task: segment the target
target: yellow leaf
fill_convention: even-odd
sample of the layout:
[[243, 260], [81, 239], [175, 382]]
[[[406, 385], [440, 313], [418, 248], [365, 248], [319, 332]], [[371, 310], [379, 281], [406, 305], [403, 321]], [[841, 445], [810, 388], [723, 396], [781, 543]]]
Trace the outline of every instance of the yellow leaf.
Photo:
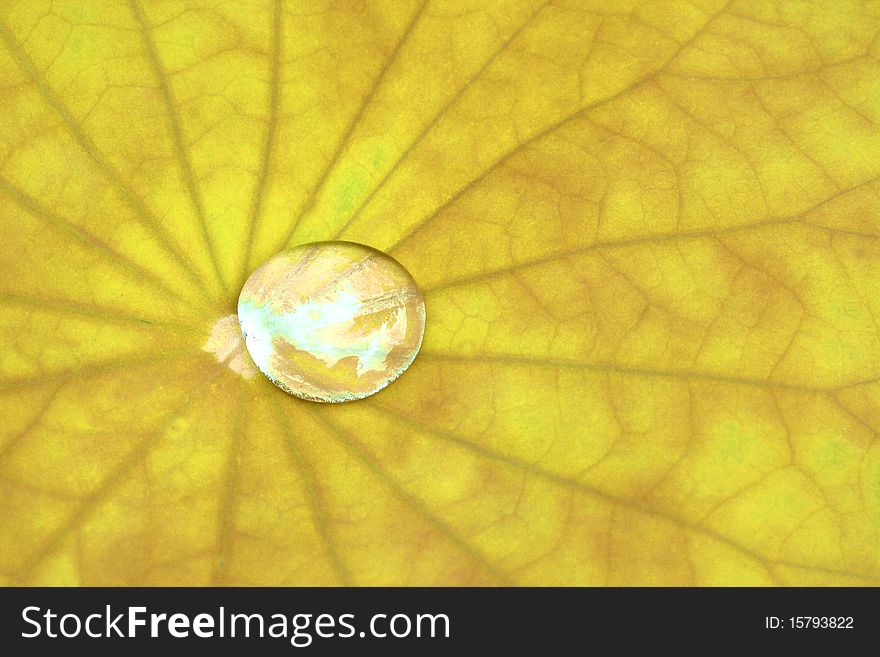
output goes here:
[[[5, 584], [304, 584], [739, 585], [878, 584], [880, 580], [880, 79], [880, 7], [857, 2], [679, 2], [523, 1], [245, 2], [20, 0], [0, 8], [0, 219], [3, 229], [0, 331], [0, 576]], [[408, 268], [425, 292], [428, 323], [421, 355], [401, 379], [370, 399], [331, 407], [297, 400], [274, 388], [229, 341], [237, 293], [250, 271], [287, 245], [336, 238], [362, 242], [390, 253]]]

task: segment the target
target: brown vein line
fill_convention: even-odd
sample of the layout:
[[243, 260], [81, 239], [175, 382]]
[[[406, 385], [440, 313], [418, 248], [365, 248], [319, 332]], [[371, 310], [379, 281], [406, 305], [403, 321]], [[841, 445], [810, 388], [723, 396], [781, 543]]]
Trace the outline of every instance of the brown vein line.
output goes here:
[[314, 525], [321, 540], [329, 562], [341, 585], [346, 586], [353, 586], [354, 582], [349, 569], [340, 556], [335, 539], [331, 531], [328, 516], [313, 467], [308, 461], [281, 409], [278, 399], [279, 395], [272, 395], [273, 407], [276, 413], [278, 422], [286, 438], [284, 442], [291, 462], [299, 473], [303, 483], [302, 487], [310, 509]]
[[694, 42], [713, 21], [723, 14], [732, 0], [729, 1], [686, 40], [679, 47], [662, 66], [633, 83], [606, 97], [589, 104], [560, 119], [526, 139], [498, 158], [479, 174], [453, 194], [434, 211], [405, 231], [399, 239], [387, 248], [386, 252], [391, 253], [399, 248], [415, 234], [463, 196], [474, 188], [518, 153], [552, 134], [565, 126], [578, 120], [589, 113], [619, 99], [645, 85], [666, 69], [688, 45]]
[[837, 391], [842, 391], [865, 385], [868, 385], [880, 382], [880, 378], [874, 377], [853, 382], [839, 386], [834, 389]]
[[15, 203], [34, 217], [41, 220], [56, 230], [73, 238], [85, 245], [96, 250], [125, 270], [144, 280], [168, 296], [181, 301], [187, 301], [182, 296], [154, 274], [133, 261], [90, 233], [61, 218], [42, 206], [33, 198], [0, 176], [0, 190]]
[[492, 564], [486, 555], [458, 534], [452, 526], [431, 511], [419, 500], [406, 491], [385, 469], [380, 466], [366, 448], [321, 413], [308, 409], [317, 420], [328, 429], [346, 449], [366, 466], [373, 476], [388, 488], [400, 499], [431, 525], [437, 529], [455, 546], [479, 565], [486, 572], [504, 586], [512, 585], [509, 577]]
[[657, 233], [647, 236], [597, 242], [510, 265], [470, 276], [449, 279], [437, 285], [422, 289], [425, 295], [455, 287], [491, 279], [518, 270], [542, 265], [559, 259], [581, 255], [597, 250], [669, 242], [707, 237], [717, 237], [772, 226], [798, 225], [828, 232], [875, 239], [880, 238], [880, 234], [867, 233], [838, 228], [810, 220], [809, 215], [844, 195], [857, 191], [880, 180], [880, 176], [874, 176], [850, 188], [838, 191], [795, 215], [787, 217], [772, 218], [739, 225], [679, 232]]
[[210, 385], [223, 371], [223, 365], [218, 365], [213, 376], [198, 385], [184, 402], [171, 411], [167, 420], [159, 429], [141, 443], [118, 465], [110, 473], [99, 486], [77, 510], [72, 514], [68, 520], [52, 533], [47, 540], [25, 563], [17, 572], [16, 581], [22, 584], [43, 561], [59, 547], [70, 532], [80, 525], [91, 512], [95, 510], [122, 481], [131, 469], [142, 461], [176, 419], [201, 397], [208, 390]]
[[[872, 185], [880, 181], [880, 175], [874, 175], [848, 188], [842, 188], [823, 199], [807, 209], [797, 214], [804, 217], [825, 206], [842, 197]], [[821, 224], [812, 224], [819, 226], [827, 227]]]
[[0, 290], [0, 303], [4, 302], [13, 305], [18, 305], [44, 311], [107, 321], [111, 323], [136, 324], [142, 327], [152, 327], [166, 331], [191, 335], [193, 331], [191, 327], [155, 320], [94, 305], [81, 303], [65, 299], [58, 299], [42, 297], [26, 296]]
[[840, 398], [839, 391], [846, 388], [841, 388], [832, 395], [833, 402], [843, 414], [848, 416], [854, 421], [875, 437], [880, 437], [880, 432], [871, 425], [854, 411]]
[[338, 239], [360, 215], [375, 196], [415, 149], [445, 115], [463, 96], [473, 83], [480, 79], [496, 60], [521, 34], [543, 10], [549, 4], [548, 0], [538, 6], [514, 32], [505, 40], [498, 47], [475, 73], [471, 75], [453, 96], [449, 99], [435, 116], [426, 125], [400, 156], [340, 229], [335, 234], [334, 239]]
[[11, 485], [17, 489], [28, 493], [35, 494], [41, 497], [61, 502], [69, 502], [78, 498], [72, 497], [69, 491], [63, 491], [55, 490], [46, 487], [46, 483], [41, 479], [31, 482], [23, 480], [4, 474], [0, 474], [0, 481]]
[[820, 66], [793, 72], [762, 76], [748, 76], [744, 77], [732, 76], [728, 77], [722, 76], [707, 76], [685, 73], [675, 73], [669, 75], [682, 80], [694, 80], [708, 82], [720, 82], [743, 83], [766, 82], [795, 80], [802, 77], [819, 76], [825, 72], [867, 59], [871, 59], [870, 53], [866, 53], [834, 62], [830, 62]]
[[727, 376], [690, 370], [674, 370], [652, 369], [626, 366], [603, 362], [590, 363], [563, 359], [542, 359], [504, 354], [492, 354], [480, 353], [471, 355], [447, 354], [422, 350], [417, 359], [424, 361], [430, 360], [468, 363], [479, 362], [514, 365], [578, 369], [595, 372], [639, 376], [691, 380], [703, 380], [733, 385], [740, 385], [772, 389], [781, 389], [807, 393], [827, 393], [834, 389], [784, 383], [784, 382]]
[[353, 116], [328, 163], [323, 170], [313, 190], [300, 210], [286, 236], [281, 243], [278, 251], [289, 245], [300, 222], [316, 203], [318, 195], [326, 183], [330, 174], [338, 163], [354, 131], [384, 80], [387, 73], [399, 55], [402, 48], [409, 38], [429, 1], [423, 0], [413, 15], [404, 31], [386, 60], [358, 109]]
[[475, 275], [451, 279], [439, 284], [424, 288], [422, 292], [425, 296], [452, 288], [489, 280], [522, 269], [535, 267], [561, 259], [583, 255], [598, 250], [663, 243], [738, 233], [769, 226], [776, 226], [797, 224], [821, 227], [814, 224], [807, 224], [799, 219], [786, 218], [782, 219], [770, 219], [741, 225], [682, 232], [657, 233], [641, 237], [603, 241], [549, 254], [545, 256], [515, 263], [506, 267], [486, 271]]
[[858, 578], [875, 582], [880, 582], [880, 576], [865, 573], [853, 572], [840, 569], [806, 565], [783, 560], [775, 562], [777, 566], [812, 571], [837, 576], [852, 578]]
[[265, 133], [259, 170], [253, 192], [248, 221], [248, 232], [244, 252], [244, 256], [239, 275], [239, 289], [244, 282], [250, 268], [250, 262], [256, 230], [261, 216], [263, 200], [266, 189], [277, 127], [280, 101], [280, 77], [283, 18], [282, 0], [275, 0], [272, 27], [272, 49], [270, 63], [270, 84], [268, 116], [268, 122]]
[[187, 356], [192, 360], [203, 360], [210, 355], [203, 352], [195, 352], [193, 347], [176, 350], [163, 350], [136, 357], [128, 355], [124, 355], [79, 366], [70, 367], [59, 371], [43, 373], [31, 376], [14, 379], [0, 379], [0, 392], [26, 387], [38, 386], [74, 378], [81, 378], [152, 365], [161, 365], [173, 360], [176, 364], [187, 360]]
[[833, 226], [816, 222], [804, 222], [807, 224], [824, 230], [832, 234], [843, 235], [851, 237], [857, 237], [861, 239], [866, 239], [875, 240], [880, 239], [880, 233], [874, 233], [862, 231], [847, 229]]
[[210, 558], [211, 550], [204, 549], [188, 554], [183, 554], [175, 558], [167, 559], [158, 562], [152, 563], [148, 566], [144, 565], [138, 575], [131, 585], [138, 587], [155, 586], [155, 580], [152, 584], [150, 579], [156, 571], [166, 570], [170, 567]]
[[198, 222], [218, 282], [225, 297], [229, 297], [229, 290], [223, 277], [214, 247], [210, 236], [202, 199], [198, 188], [190, 159], [184, 140], [181, 121], [167, 76], [158, 53], [149, 25], [141, 7], [137, 0], [130, 0], [130, 7], [138, 23], [148, 58], [160, 88], [168, 119], [168, 124], [172, 135], [175, 150]]
[[245, 392], [243, 386], [238, 386], [239, 391], [230, 439], [229, 453], [226, 467], [225, 480], [219, 512], [218, 525], [218, 555], [212, 580], [212, 586], [223, 586], [224, 571], [231, 557], [231, 540], [234, 529], [234, 520], [244, 428], [247, 424], [244, 420]]
[[184, 254], [174, 243], [159, 221], [147, 208], [131, 187], [124, 182], [120, 174], [102, 157], [94, 143], [82, 130], [74, 117], [51, 88], [40, 72], [18, 43], [6, 25], [0, 20], [0, 37], [4, 42], [21, 69], [26, 73], [49, 106], [58, 114], [67, 130], [134, 212], [139, 221], [172, 257], [195, 285], [205, 293], [204, 287], [193, 267]]
[[38, 426], [45, 417], [61, 389], [64, 387], [65, 381], [60, 381], [48, 396], [40, 411], [34, 417], [21, 431], [0, 449], [0, 461], [11, 451]]
[[664, 511], [656, 509], [635, 500], [617, 496], [590, 485], [544, 469], [532, 463], [514, 457], [499, 453], [454, 434], [433, 428], [409, 416], [393, 410], [383, 405], [373, 404], [372, 408], [398, 420], [416, 430], [442, 440], [456, 445], [481, 457], [516, 469], [525, 474], [533, 476], [567, 489], [592, 497], [619, 508], [626, 508], [648, 516], [659, 518], [682, 529], [706, 536], [733, 549], [761, 565], [775, 582], [782, 584], [774, 571], [774, 562], [752, 549], [712, 529], [691, 523], [685, 519]]

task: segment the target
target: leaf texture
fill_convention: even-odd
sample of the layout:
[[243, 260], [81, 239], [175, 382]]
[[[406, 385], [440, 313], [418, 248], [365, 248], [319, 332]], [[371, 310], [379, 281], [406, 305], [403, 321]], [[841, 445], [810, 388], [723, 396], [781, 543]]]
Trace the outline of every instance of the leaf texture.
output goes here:
[[[880, 5], [872, 2], [662, 2], [538, 1], [230, 2], [65, 0], [4, 3], [0, 11], [0, 219], [3, 233], [0, 292], [0, 582], [31, 585], [877, 585], [880, 581], [880, 58]], [[238, 291], [253, 268], [288, 245], [327, 239], [357, 240], [388, 252], [408, 268], [425, 292], [428, 322], [422, 353], [402, 379], [368, 400], [332, 406], [301, 402], [204, 347], [217, 322], [233, 313]]]

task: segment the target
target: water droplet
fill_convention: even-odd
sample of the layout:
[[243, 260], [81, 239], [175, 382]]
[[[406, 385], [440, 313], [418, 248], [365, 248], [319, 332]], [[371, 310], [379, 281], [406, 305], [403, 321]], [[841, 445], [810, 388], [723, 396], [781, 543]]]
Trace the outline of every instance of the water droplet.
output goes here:
[[378, 392], [402, 374], [414, 360], [421, 345], [425, 322], [424, 300], [415, 282], [402, 265], [388, 255], [361, 244], [336, 241], [301, 245], [273, 256], [250, 275], [241, 292], [238, 304], [238, 316], [246, 347], [257, 367], [276, 385], [295, 396], [314, 401], [339, 402], [363, 398]]

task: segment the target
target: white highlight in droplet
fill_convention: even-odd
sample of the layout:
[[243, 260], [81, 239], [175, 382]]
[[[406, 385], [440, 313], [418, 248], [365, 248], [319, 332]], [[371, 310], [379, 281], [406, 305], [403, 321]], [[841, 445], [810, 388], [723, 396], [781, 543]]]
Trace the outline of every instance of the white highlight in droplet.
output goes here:
[[418, 352], [424, 332], [425, 310], [422, 294], [408, 272], [394, 259], [367, 246], [348, 242], [324, 242], [304, 245], [283, 252], [265, 262], [248, 278], [239, 297], [238, 315], [247, 350], [260, 370], [274, 383], [291, 394], [315, 401], [334, 402], [347, 401], [372, 395], [398, 377], [412, 362]]

